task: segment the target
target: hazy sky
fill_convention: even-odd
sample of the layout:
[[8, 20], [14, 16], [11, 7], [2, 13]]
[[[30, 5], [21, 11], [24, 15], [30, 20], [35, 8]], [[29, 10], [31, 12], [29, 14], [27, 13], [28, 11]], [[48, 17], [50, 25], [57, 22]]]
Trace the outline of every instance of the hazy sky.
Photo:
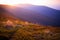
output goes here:
[[9, 5], [16, 4], [23, 4], [27, 3], [37, 5], [42, 5], [47, 6], [60, 10], [60, 0], [0, 0], [0, 4], [11, 4]]

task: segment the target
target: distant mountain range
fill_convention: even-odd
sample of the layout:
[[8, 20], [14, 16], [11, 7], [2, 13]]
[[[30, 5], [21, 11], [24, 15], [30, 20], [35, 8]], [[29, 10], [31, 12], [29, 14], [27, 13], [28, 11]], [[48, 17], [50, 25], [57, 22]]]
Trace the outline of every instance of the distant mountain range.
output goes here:
[[[14, 14], [17, 18], [27, 21], [34, 23], [46, 25], [56, 26], [60, 26], [60, 10], [56, 10], [45, 6], [40, 6], [32, 5], [28, 5], [24, 4], [26, 5], [21, 5], [23, 6], [19, 5], [15, 7], [13, 8], [15, 9], [10, 8], [6, 10], [11, 11], [9, 12], [13, 13], [13, 16]], [[20, 6], [20, 7], [19, 8], [19, 6]]]

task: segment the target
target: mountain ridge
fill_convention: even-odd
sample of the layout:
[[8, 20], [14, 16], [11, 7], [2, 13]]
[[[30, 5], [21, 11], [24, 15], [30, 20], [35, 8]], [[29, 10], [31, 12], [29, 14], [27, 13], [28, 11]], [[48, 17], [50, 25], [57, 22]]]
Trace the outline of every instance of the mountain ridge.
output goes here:
[[[59, 21], [60, 23], [59, 19], [60, 20], [59, 16], [60, 18], [59, 14], [60, 16], [60, 11], [53, 9], [43, 6], [30, 5], [25, 7], [21, 7], [15, 6], [15, 8], [13, 9], [11, 8], [10, 10], [9, 7], [7, 11], [12, 12], [10, 13], [14, 13], [12, 14], [17, 17], [19, 19], [20, 19], [34, 23], [40, 24], [47, 25], [60, 26]], [[41, 9], [41, 7], [42, 7], [42, 8]], [[39, 8], [40, 8], [40, 9], [39, 10]]]
[[[59, 22], [60, 18], [59, 14], [60, 16], [60, 11], [58, 10], [53, 9], [48, 7], [42, 6], [30, 5], [29, 6], [21, 7], [17, 6], [14, 10], [14, 15], [16, 16], [23, 19], [24, 20], [31, 21], [29, 22], [34, 22], [34, 19], [36, 23], [40, 24], [41, 23], [47, 25], [56, 25], [56, 26], [60, 25], [59, 23], [60, 21]], [[18, 15], [19, 15], [20, 16], [18, 16]], [[41, 15], [42, 15], [42, 16], [41, 17]], [[40, 17], [40, 18], [39, 19], [39, 17]], [[46, 19], [47, 19], [47, 20], [46, 21]]]

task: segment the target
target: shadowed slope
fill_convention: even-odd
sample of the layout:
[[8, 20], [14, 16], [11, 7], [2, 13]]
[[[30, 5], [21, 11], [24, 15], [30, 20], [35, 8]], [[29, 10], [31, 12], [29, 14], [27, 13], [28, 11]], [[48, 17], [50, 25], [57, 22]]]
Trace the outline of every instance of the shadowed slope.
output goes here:
[[[26, 21], [32, 22], [32, 23], [43, 24], [44, 25], [60, 26], [60, 21], [59, 20], [60, 20], [60, 16], [59, 16], [60, 15], [60, 11], [59, 10], [56, 10], [48, 7], [45, 7], [45, 6], [27, 5], [25, 6], [25, 5], [22, 5], [22, 7], [16, 6], [15, 9], [12, 10], [12, 9], [10, 11], [13, 12], [14, 15], [17, 17], [23, 20], [26, 20]], [[20, 5], [21, 6], [21, 5]], [[23, 7], [24, 6], [24, 7]]]

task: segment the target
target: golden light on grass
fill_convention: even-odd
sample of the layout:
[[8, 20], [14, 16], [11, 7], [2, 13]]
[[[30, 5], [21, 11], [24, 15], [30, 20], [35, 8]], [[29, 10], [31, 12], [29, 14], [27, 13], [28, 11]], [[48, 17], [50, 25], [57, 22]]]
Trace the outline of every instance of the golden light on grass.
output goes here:
[[7, 20], [6, 24], [9, 25], [13, 25], [15, 23], [11, 22], [13, 21]]
[[49, 29], [45, 29], [44, 32], [46, 33], [50, 33], [50, 30]]

